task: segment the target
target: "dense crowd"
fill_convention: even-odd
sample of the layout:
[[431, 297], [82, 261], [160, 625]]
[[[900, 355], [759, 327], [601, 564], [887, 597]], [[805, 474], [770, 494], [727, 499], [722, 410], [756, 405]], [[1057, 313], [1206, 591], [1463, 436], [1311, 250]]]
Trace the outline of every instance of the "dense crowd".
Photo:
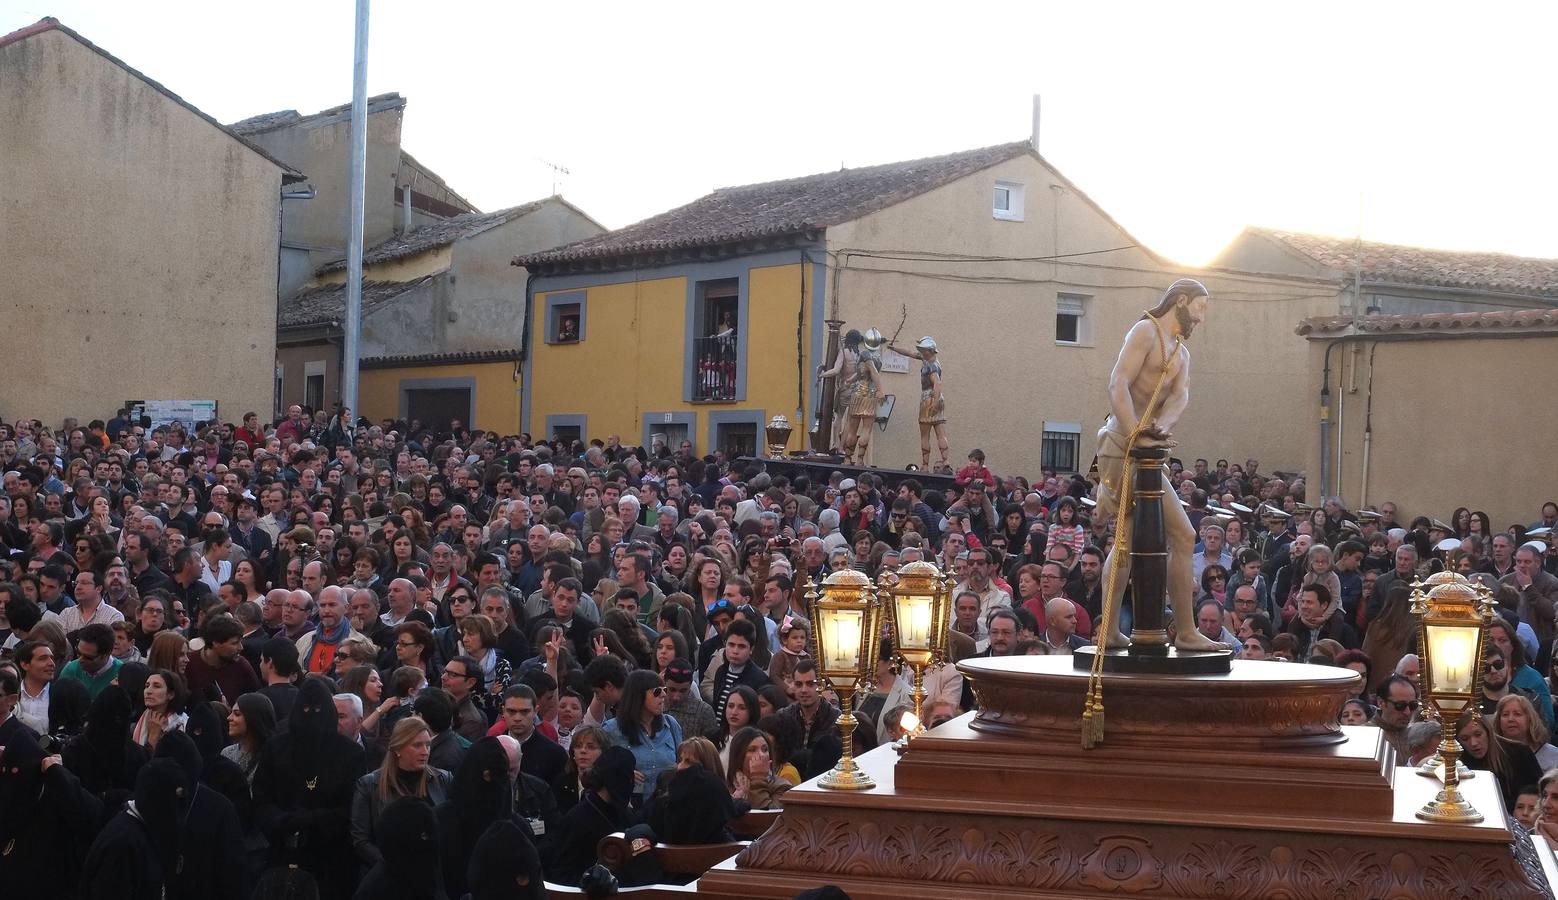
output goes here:
[[[806, 586], [846, 567], [889, 578], [903, 563], [928, 559], [955, 576], [949, 658], [1070, 653], [1094, 639], [1112, 524], [1093, 517], [1088, 480], [1053, 472], [998, 476], [974, 450], [948, 490], [835, 471], [825, 481], [680, 447], [655, 456], [612, 439], [567, 445], [415, 422], [372, 422], [293, 408], [280, 422], [153, 427], [128, 415], [54, 431], [35, 420], [0, 425], [0, 593], [5, 594], [0, 689], [0, 880], [13, 895], [100, 898], [263, 896], [505, 898], [539, 896], [544, 881], [576, 885], [593, 867], [600, 838], [619, 831], [672, 844], [725, 842], [748, 811], [778, 808], [786, 790], [833, 767], [843, 753], [834, 699], [811, 658]], [[1379, 727], [1404, 761], [1432, 754], [1439, 726], [1420, 720], [1411, 584], [1445, 566], [1484, 582], [1498, 601], [1479, 711], [1459, 723], [1469, 766], [1493, 771], [1512, 810], [1531, 828], [1558, 809], [1558, 749], [1552, 745], [1557, 554], [1548, 545], [1558, 506], [1543, 504], [1538, 522], [1497, 531], [1474, 509], [1398, 523], [1395, 504], [1350, 512], [1334, 497], [1308, 506], [1302, 479], [1261, 474], [1258, 463], [1197, 460], [1172, 472], [1198, 536], [1196, 628], [1249, 658], [1345, 665], [1364, 676], [1339, 721]], [[853, 738], [859, 753], [902, 735], [912, 689], [884, 639]], [[974, 693], [949, 663], [927, 672], [923, 713], [931, 727], [974, 707]]]

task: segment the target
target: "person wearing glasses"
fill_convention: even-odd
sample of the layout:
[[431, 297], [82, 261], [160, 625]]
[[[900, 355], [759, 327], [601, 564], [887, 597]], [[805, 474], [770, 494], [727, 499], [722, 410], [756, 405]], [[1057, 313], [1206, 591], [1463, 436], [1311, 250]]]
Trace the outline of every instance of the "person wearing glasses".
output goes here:
[[682, 729], [677, 719], [665, 713], [666, 692], [658, 675], [649, 670], [641, 669], [629, 673], [616, 709], [616, 716], [607, 722], [603, 729], [612, 745], [625, 747], [633, 754], [635, 774], [642, 774], [637, 790], [646, 801], [654, 792], [659, 774], [676, 768], [677, 750], [682, 741]]
[[1407, 739], [1407, 729], [1414, 721], [1419, 705], [1417, 688], [1410, 678], [1397, 674], [1389, 677], [1381, 684], [1378, 695], [1378, 713], [1367, 723], [1380, 728], [1386, 741], [1396, 750], [1397, 759], [1404, 760], [1410, 755]]

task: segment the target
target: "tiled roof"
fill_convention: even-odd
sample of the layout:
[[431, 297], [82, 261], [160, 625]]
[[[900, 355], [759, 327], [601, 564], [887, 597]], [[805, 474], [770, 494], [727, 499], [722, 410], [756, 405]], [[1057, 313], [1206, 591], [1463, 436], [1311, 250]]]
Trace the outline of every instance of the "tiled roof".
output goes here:
[[[229, 130], [240, 135], [256, 134], [297, 124], [330, 117], [349, 116], [351, 104], [347, 103], [304, 116], [294, 109], [283, 110], [253, 116], [228, 125]], [[366, 98], [366, 108], [370, 114], [389, 109], [404, 108], [406, 100], [397, 93], [393, 92]]]
[[[539, 200], [495, 212], [466, 214], [421, 226], [403, 234], [390, 238], [367, 250], [362, 261], [366, 266], [413, 255], [452, 243], [463, 238], [474, 236], [536, 210], [548, 201]], [[319, 267], [318, 273], [323, 274], [344, 269], [347, 261], [343, 258], [327, 262]]]
[[1447, 287], [1558, 298], [1558, 259], [1522, 257], [1498, 253], [1427, 249], [1407, 246], [1251, 227], [1250, 232], [1271, 239], [1325, 266], [1349, 273], [1357, 268], [1361, 252], [1362, 277], [1368, 281]]
[[420, 366], [450, 364], [467, 364], [512, 361], [520, 360], [522, 354], [517, 348], [465, 351], [392, 356], [368, 357], [360, 359], [360, 365], [364, 368], [390, 368], [408, 366]]
[[[277, 327], [284, 329], [325, 325], [341, 320], [345, 314], [346, 294], [345, 282], [305, 290], [281, 302]], [[363, 281], [362, 312], [365, 316], [409, 291], [420, 287], [436, 276], [430, 275], [411, 282]]]
[[247, 140], [239, 133], [225, 126], [166, 87], [88, 40], [53, 17], [45, 17], [38, 22], [0, 37], [0, 48], [51, 30], [56, 30], [67, 35], [148, 85], [153, 89], [230, 136], [250, 150], [281, 169], [283, 173], [283, 182], [289, 184], [304, 180], [304, 175]]
[[529, 266], [609, 258], [797, 234], [838, 225], [891, 206], [1007, 160], [1033, 151], [1027, 140], [935, 157], [825, 173], [800, 178], [719, 189], [689, 204], [617, 230], [559, 248], [515, 259], [516, 265]]
[[1480, 313], [1441, 313], [1398, 315], [1373, 315], [1360, 317], [1354, 330], [1354, 320], [1348, 316], [1308, 318], [1302, 321], [1296, 331], [1301, 336], [1320, 336], [1348, 333], [1386, 334], [1393, 333], [1469, 333], [1481, 330], [1558, 329], [1558, 309], [1496, 310]]

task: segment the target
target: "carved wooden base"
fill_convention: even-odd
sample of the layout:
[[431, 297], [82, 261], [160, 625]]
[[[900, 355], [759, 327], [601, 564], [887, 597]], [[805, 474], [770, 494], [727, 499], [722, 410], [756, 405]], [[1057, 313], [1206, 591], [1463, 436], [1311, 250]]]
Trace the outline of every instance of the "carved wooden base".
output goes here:
[[1332, 723], [1352, 677], [1342, 669], [1236, 661], [1231, 675], [1166, 680], [1141, 676], [1105, 677], [1106, 742], [1093, 751], [1081, 751], [1077, 716], [1063, 716], [1074, 699], [1069, 660], [1026, 656], [1023, 661], [977, 660], [963, 665], [986, 707], [915, 738], [902, 757], [883, 747], [858, 759], [879, 787], [859, 793], [826, 792], [810, 782], [786, 793], [781, 818], [763, 837], [698, 880], [699, 895], [732, 898], [787, 897], [818, 884], [837, 884], [855, 898], [1098, 897], [1334, 900], [1338, 898], [1550, 900], [1558, 869], [1550, 850], [1507, 822], [1495, 780], [1483, 777], [1462, 785], [1469, 801], [1488, 816], [1477, 826], [1420, 823], [1412, 813], [1437, 790], [1437, 782], [1394, 767], [1393, 753], [1375, 728], [1339, 728]]

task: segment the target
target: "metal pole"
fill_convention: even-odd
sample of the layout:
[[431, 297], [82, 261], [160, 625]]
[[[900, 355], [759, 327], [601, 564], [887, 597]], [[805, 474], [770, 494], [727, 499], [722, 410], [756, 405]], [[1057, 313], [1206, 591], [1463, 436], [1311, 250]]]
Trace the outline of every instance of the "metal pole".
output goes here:
[[350, 226], [347, 253], [347, 288], [342, 353], [340, 403], [358, 413], [358, 372], [364, 230], [365, 161], [366, 151], [366, 79], [368, 48], [369, 0], [357, 0], [356, 10], [350, 142], [349, 201]]

